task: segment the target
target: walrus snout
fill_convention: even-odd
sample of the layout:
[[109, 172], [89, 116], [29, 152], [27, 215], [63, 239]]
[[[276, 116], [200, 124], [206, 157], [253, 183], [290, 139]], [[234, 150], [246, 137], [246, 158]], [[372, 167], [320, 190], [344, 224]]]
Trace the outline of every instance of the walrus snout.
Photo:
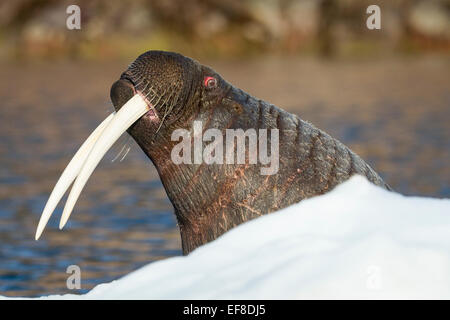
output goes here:
[[110, 97], [114, 107], [117, 112], [127, 101], [128, 101], [135, 95], [135, 91], [134, 86], [129, 80], [125, 79], [119, 79], [119, 80], [115, 82], [112, 86], [110, 90]]

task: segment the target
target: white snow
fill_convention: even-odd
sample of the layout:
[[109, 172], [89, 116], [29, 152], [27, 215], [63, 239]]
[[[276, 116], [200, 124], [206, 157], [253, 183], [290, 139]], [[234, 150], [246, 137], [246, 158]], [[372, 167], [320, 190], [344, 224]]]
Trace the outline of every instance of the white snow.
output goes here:
[[50, 296], [45, 298], [127, 299], [311, 299], [316, 298], [337, 299], [383, 299], [450, 298], [450, 199], [437, 199], [418, 197], [408, 197], [376, 187], [360, 176], [355, 176], [327, 194], [309, 199], [280, 211], [253, 220], [231, 230], [218, 239], [199, 248], [186, 257], [176, 257], [152, 263], [113, 282], [99, 285], [85, 295]]

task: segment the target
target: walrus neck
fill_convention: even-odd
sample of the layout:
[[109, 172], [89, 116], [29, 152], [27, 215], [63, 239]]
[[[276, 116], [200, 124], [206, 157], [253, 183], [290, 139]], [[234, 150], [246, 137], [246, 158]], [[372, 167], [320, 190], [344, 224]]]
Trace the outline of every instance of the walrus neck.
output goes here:
[[[150, 142], [145, 135], [141, 135], [136, 141], [153, 163], [157, 170], [168, 197], [172, 203], [179, 227], [182, 241], [183, 254], [187, 254], [199, 246], [215, 239], [232, 227], [224, 214], [213, 210], [217, 209], [215, 205], [211, 205], [208, 201], [213, 198], [214, 186], [210, 184], [215, 182], [211, 178], [212, 166], [206, 166], [208, 170], [205, 171], [205, 165], [179, 164], [175, 164], [171, 158], [171, 152], [174, 146], [178, 142], [167, 139], [160, 138]], [[241, 223], [241, 219], [231, 219], [235, 222]]]
[[196, 248], [217, 238], [230, 229], [254, 217], [250, 217], [238, 214], [239, 211], [226, 210], [229, 200], [229, 195], [226, 191], [218, 190], [217, 186], [213, 185], [214, 181], [211, 176], [221, 176], [219, 170], [214, 171], [214, 166], [198, 165], [175, 165], [168, 156], [163, 162], [161, 158], [154, 162], [168, 196], [173, 205], [179, 228], [181, 237], [183, 254], [187, 254]]

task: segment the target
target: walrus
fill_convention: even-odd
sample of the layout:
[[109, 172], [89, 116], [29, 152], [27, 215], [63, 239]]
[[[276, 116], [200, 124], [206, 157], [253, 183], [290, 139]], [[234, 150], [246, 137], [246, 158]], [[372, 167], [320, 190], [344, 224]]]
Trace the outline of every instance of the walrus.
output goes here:
[[[355, 174], [364, 175], [370, 182], [387, 189], [391, 189], [368, 164], [342, 143], [303, 119], [269, 103], [254, 97], [229, 83], [212, 69], [178, 53], [159, 51], [148, 51], [137, 58], [111, 87], [110, 96], [116, 112], [103, 121], [80, 148], [59, 179], [43, 211], [36, 234], [38, 239], [57, 204], [67, 189], [74, 182], [61, 218], [60, 229], [64, 226], [87, 180], [108, 149], [127, 130], [155, 166], [169, 199], [173, 205], [181, 236], [183, 254], [188, 254], [196, 248], [217, 238], [235, 226], [263, 215], [268, 214], [308, 198], [325, 193]], [[278, 132], [278, 168], [275, 174], [261, 174], [261, 169], [268, 166], [260, 162], [251, 164], [248, 151], [242, 163], [175, 163], [172, 159], [173, 148], [180, 142], [172, 137], [175, 130], [183, 129], [193, 133], [195, 123], [201, 122], [203, 133], [210, 128], [224, 134], [230, 130], [266, 129]], [[201, 147], [205, 148], [208, 141], [202, 140]], [[268, 145], [274, 142], [267, 136]]]

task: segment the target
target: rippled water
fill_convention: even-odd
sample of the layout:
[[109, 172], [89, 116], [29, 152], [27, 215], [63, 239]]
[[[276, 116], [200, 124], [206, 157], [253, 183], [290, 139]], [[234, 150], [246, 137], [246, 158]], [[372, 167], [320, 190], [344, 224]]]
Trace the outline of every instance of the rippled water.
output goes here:
[[[85, 292], [97, 284], [115, 279], [151, 261], [181, 254], [179, 235], [172, 209], [154, 167], [131, 139], [127, 142], [132, 148], [123, 162], [111, 161], [127, 140], [123, 138], [96, 170], [82, 194], [64, 231], [58, 231], [58, 221], [62, 208], [58, 207], [40, 241], [34, 241], [35, 228], [46, 201], [57, 179], [80, 144], [96, 126], [112, 110], [109, 100], [109, 87], [127, 66], [127, 62], [107, 63], [67, 63], [58, 63], [2, 65], [0, 93], [0, 295], [17, 296], [32, 296], [74, 292], [66, 289], [66, 268], [73, 263], [81, 267], [82, 289], [75, 292]], [[416, 59], [361, 62], [324, 62], [308, 59], [263, 59], [241, 62], [208, 62], [232, 83], [253, 94], [299, 115], [343, 141], [369, 162], [395, 190], [406, 194], [450, 197], [450, 124], [450, 92], [449, 59], [441, 57]]]

